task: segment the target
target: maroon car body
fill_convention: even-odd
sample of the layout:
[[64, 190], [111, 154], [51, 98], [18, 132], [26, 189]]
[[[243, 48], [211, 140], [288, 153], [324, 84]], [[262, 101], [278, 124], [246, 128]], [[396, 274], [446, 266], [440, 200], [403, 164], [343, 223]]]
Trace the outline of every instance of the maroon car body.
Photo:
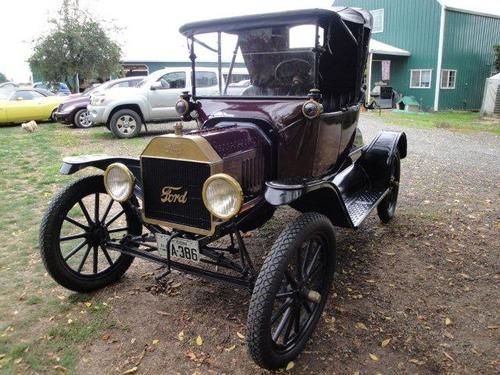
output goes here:
[[55, 114], [56, 121], [65, 124], [72, 124], [78, 127], [82, 127], [83, 128], [93, 126], [86, 110], [88, 105], [90, 104], [90, 95], [95, 94], [98, 92], [114, 87], [134, 87], [141, 82], [143, 78], [139, 77], [126, 77], [128, 78], [115, 79], [94, 87], [91, 89], [81, 94], [71, 95], [64, 102], [59, 105]]
[[[282, 368], [301, 353], [319, 320], [330, 291], [335, 269], [336, 249], [334, 226], [356, 229], [375, 208], [382, 222], [388, 223], [395, 215], [400, 179], [400, 160], [406, 157], [406, 137], [403, 132], [381, 131], [367, 146], [359, 141], [358, 122], [372, 21], [370, 13], [359, 9], [335, 8], [330, 10], [312, 9], [232, 18], [187, 24], [179, 30], [187, 37], [192, 68], [191, 82], [205, 82], [197, 74], [197, 63], [207, 51], [214, 53], [222, 73], [222, 54], [229, 51], [228, 83], [235, 63], [246, 64], [252, 84], [234, 96], [218, 81], [219, 88], [193, 85], [191, 92], [183, 92], [175, 107], [182, 121], [175, 125], [175, 133], [154, 137], [138, 158], [102, 156], [64, 158], [61, 173], [70, 174], [91, 166], [105, 171], [104, 175], [91, 176], [75, 182], [53, 201], [42, 222], [40, 247], [47, 270], [62, 286], [84, 293], [103, 287], [119, 279], [136, 256], [165, 266], [158, 278], [164, 277], [173, 269], [251, 289], [246, 335], [250, 355], [259, 366], [270, 369]], [[285, 227], [266, 253], [249, 254], [242, 233], [266, 224], [279, 206], [290, 206], [301, 213]], [[69, 222], [84, 233], [60, 236], [63, 221]], [[85, 238], [68, 253], [61, 251], [61, 242]], [[116, 229], [110, 227], [120, 215], [126, 217], [126, 226]], [[104, 213], [100, 197], [105, 192], [112, 198]], [[108, 211], [116, 203], [122, 210], [108, 221]], [[84, 253], [76, 267], [67, 260], [79, 253]], [[197, 130], [183, 130], [186, 121], [196, 121]], [[82, 222], [71, 216], [71, 210], [82, 210]], [[108, 251], [117, 252], [120, 256], [116, 262], [110, 261]], [[308, 29], [311, 33], [308, 46], [301, 45]], [[265, 259], [259, 271], [255, 266], [264, 255]], [[109, 260], [104, 268], [98, 260], [104, 257]], [[87, 263], [93, 266], [93, 272], [84, 272]], [[85, 209], [84, 198], [92, 203]], [[93, 260], [87, 260], [93, 248]]]

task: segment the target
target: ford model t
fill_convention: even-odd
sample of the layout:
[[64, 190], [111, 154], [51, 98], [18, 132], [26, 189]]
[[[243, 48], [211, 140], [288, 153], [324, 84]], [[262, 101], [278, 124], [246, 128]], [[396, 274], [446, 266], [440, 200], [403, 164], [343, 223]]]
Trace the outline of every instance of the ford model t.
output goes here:
[[[336, 250], [334, 226], [356, 229], [373, 209], [385, 224], [394, 216], [398, 194], [401, 159], [406, 156], [406, 136], [402, 133], [381, 131], [370, 143], [363, 145], [357, 134], [361, 92], [371, 30], [371, 15], [359, 9], [334, 8], [303, 10], [190, 23], [179, 30], [187, 39], [192, 67], [192, 75], [176, 77], [191, 83], [192, 90], [181, 95], [175, 107], [182, 120], [175, 127], [175, 133], [154, 137], [139, 157], [83, 156], [63, 159], [62, 174], [71, 174], [88, 167], [100, 169], [104, 174], [88, 175], [72, 183], [54, 198], [43, 219], [40, 237], [41, 254], [48, 272], [62, 286], [78, 292], [90, 292], [117, 281], [137, 257], [164, 265], [164, 275], [173, 269], [247, 288], [252, 292], [246, 329], [249, 352], [257, 364], [270, 369], [284, 366], [301, 352], [317, 324], [328, 297], [334, 275]], [[301, 214], [287, 225], [269, 250], [260, 271], [254, 267], [257, 257], [246, 249], [243, 233], [258, 228], [271, 219], [276, 207], [290, 206]], [[208, 73], [199, 74], [198, 61], [207, 60], [212, 53], [217, 61], [220, 78], [223, 64], [227, 75], [217, 81]], [[232, 75], [236, 68], [246, 68], [250, 76], [249, 82]], [[186, 129], [188, 124], [197, 123], [197, 129]], [[154, 89], [170, 86], [161, 82]]]

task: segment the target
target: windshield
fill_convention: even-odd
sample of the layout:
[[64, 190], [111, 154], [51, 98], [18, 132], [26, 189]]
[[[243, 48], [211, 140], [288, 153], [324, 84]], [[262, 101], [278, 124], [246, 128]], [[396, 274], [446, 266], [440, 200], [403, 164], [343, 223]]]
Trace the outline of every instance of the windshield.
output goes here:
[[[238, 96], [271, 97], [293, 96], [304, 97], [314, 86], [314, 73], [315, 55], [313, 51], [316, 41], [316, 25], [300, 25], [293, 27], [274, 27], [262, 28], [240, 31], [236, 34], [220, 33], [220, 39], [218, 33], [195, 34], [195, 43], [194, 47], [196, 56], [195, 70], [196, 82], [196, 93], [197, 97], [210, 96]], [[219, 75], [223, 77], [218, 82], [214, 72], [215, 80], [210, 81], [212, 85], [206, 85], [204, 80], [206, 68], [211, 61], [216, 67], [220, 61]], [[218, 58], [219, 46], [220, 41], [220, 59]], [[322, 31], [318, 34], [322, 36]]]

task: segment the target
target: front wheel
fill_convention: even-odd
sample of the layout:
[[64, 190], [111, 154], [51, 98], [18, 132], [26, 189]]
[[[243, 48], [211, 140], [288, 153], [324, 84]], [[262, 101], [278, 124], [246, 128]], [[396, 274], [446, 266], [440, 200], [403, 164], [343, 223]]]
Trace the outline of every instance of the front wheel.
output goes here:
[[140, 133], [142, 125], [142, 121], [140, 115], [135, 111], [131, 109], [124, 109], [118, 111], [114, 113], [110, 121], [110, 130], [116, 137], [121, 138], [132, 138], [136, 136]]
[[92, 127], [93, 123], [90, 116], [90, 112], [85, 108], [79, 110], [75, 113], [73, 121], [74, 125], [78, 128], [88, 128]]
[[131, 202], [119, 203], [111, 199], [105, 190], [102, 175], [84, 177], [74, 182], [68, 186], [54, 198], [43, 217], [40, 230], [40, 252], [45, 267], [54, 280], [68, 289], [79, 292], [89, 292], [99, 289], [116, 281], [124, 274], [131, 264], [134, 258], [106, 248], [106, 243], [112, 238], [118, 239], [127, 234], [140, 235], [142, 230], [142, 224]]
[[318, 322], [327, 299], [335, 268], [335, 238], [332, 224], [328, 218], [318, 213], [305, 213], [286, 227], [277, 239], [265, 261], [256, 281], [249, 308], [247, 327], [247, 342], [251, 356], [259, 366], [269, 369], [276, 369], [284, 366], [300, 354]]

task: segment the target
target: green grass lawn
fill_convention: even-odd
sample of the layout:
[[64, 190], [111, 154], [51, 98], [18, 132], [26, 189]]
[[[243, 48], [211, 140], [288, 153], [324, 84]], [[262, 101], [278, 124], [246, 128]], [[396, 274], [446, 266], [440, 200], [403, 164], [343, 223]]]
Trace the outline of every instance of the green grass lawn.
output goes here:
[[148, 141], [144, 137], [130, 140], [116, 140], [103, 126], [87, 130], [72, 129], [59, 124], [41, 124], [35, 133], [26, 133], [20, 126], [0, 128], [0, 219], [0, 373], [12, 374], [34, 372], [56, 373], [65, 369], [73, 373], [79, 346], [97, 336], [101, 329], [114, 324], [105, 304], [96, 297], [78, 295], [58, 287], [46, 273], [38, 252], [38, 233], [41, 217], [52, 195], [75, 177], [59, 175], [62, 157], [68, 155], [100, 153], [138, 155]]
[[[426, 113], [407, 113], [387, 111], [383, 111], [380, 116], [386, 123], [406, 126], [424, 128], [442, 128], [457, 131], [467, 131], [465, 132], [480, 131], [489, 132], [500, 136], [500, 119], [494, 120], [484, 120], [480, 119], [479, 113], [467, 112], [448, 112]], [[378, 116], [377, 111], [372, 111], [369, 116]]]

